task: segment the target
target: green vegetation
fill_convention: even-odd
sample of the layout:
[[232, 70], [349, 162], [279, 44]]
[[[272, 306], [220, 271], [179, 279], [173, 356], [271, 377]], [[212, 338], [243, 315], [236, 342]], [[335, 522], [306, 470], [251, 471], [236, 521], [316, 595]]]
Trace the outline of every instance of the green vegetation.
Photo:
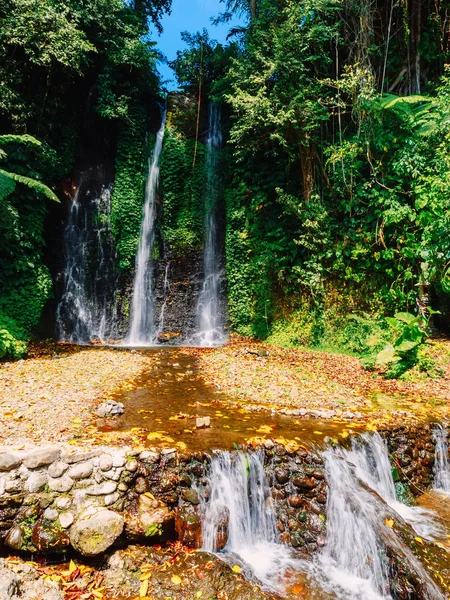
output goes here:
[[[428, 0], [408, 7], [379, 0], [371, 4], [364, 0], [250, 1], [223, 1], [224, 11], [216, 20], [226, 22], [237, 12], [244, 22], [230, 32], [227, 44], [217, 44], [206, 31], [182, 33], [186, 47], [171, 64], [182, 91], [169, 95], [167, 128], [162, 156], [155, 257], [163, 250], [180, 255], [202, 250], [204, 216], [206, 109], [211, 100], [221, 104], [225, 145], [221, 155], [221, 182], [226, 222], [225, 236], [229, 315], [234, 332], [282, 344], [336, 349], [361, 356], [369, 367], [389, 343], [391, 366], [420, 364], [422, 337], [397, 340], [384, 317], [414, 311], [419, 284], [427, 283], [434, 308], [442, 313], [435, 322], [446, 326], [450, 304], [450, 77], [445, 10]], [[156, 120], [148, 108], [161, 93], [156, 67], [158, 53], [148, 33], [170, 9], [170, 0], [61, 2], [57, 0], [7, 0], [0, 10], [3, 26], [0, 35], [0, 117], [8, 156], [1, 155], [0, 182], [0, 355], [15, 357], [24, 352], [23, 341], [35, 332], [45, 303], [52, 294], [52, 282], [43, 258], [47, 245], [43, 226], [58, 184], [72, 177], [80, 146], [102, 138], [116, 170], [111, 219], [122, 281], [130, 282], [137, 248], [148, 155], [152, 146]], [[433, 372], [433, 366], [422, 358], [422, 370]], [[102, 157], [104, 149], [94, 148], [92, 160]]]

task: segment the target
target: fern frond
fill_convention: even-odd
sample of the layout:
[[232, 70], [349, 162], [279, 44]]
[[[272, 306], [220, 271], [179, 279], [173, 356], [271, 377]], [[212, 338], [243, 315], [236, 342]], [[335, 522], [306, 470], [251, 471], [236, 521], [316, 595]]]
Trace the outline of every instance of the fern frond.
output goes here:
[[42, 142], [32, 136], [27, 134], [21, 135], [7, 134], [3, 134], [5, 135], [0, 135], [0, 146], [11, 143], [16, 143], [25, 145], [29, 145], [37, 147], [42, 147]]
[[23, 184], [48, 198], [59, 203], [60, 201], [53, 191], [49, 187], [37, 180], [21, 175], [15, 173], [7, 172], [1, 169], [0, 170], [0, 174], [7, 178], [9, 178], [15, 182]]
[[2, 173], [0, 173], [0, 203], [7, 197], [14, 192], [16, 185], [14, 180], [6, 176]]

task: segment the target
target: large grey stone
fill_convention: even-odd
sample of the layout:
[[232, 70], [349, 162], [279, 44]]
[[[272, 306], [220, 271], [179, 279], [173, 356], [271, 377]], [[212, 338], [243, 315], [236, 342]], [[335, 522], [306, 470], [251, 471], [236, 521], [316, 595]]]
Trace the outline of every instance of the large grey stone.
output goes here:
[[58, 478], [62, 476], [67, 470], [69, 466], [66, 462], [62, 461], [57, 461], [49, 466], [48, 471], [49, 476], [53, 478]]
[[88, 478], [92, 474], [93, 470], [93, 466], [91, 462], [87, 461], [88, 462], [83, 462], [77, 463], [70, 467], [69, 471], [67, 472], [67, 476], [73, 479], [78, 480]]
[[43, 516], [46, 519], [50, 521], [54, 521], [58, 518], [59, 514], [58, 511], [49, 507], [44, 511]]
[[15, 453], [9, 452], [0, 452], [0, 471], [9, 471], [17, 467], [21, 464], [22, 460]]
[[115, 492], [117, 488], [117, 484], [113, 482], [106, 482], [101, 484], [92, 486], [86, 489], [86, 494], [92, 496], [98, 496], [107, 495], [111, 494]]
[[48, 474], [44, 471], [42, 472], [36, 472], [31, 474], [25, 484], [25, 489], [31, 493], [37, 493], [41, 491], [44, 487], [48, 480]]
[[57, 478], [49, 478], [48, 485], [50, 489], [56, 492], [64, 493], [69, 491], [72, 489], [74, 481], [66, 475], [61, 476], [63, 477]]
[[59, 460], [61, 453], [60, 449], [54, 448], [48, 448], [36, 450], [24, 456], [22, 461], [25, 466], [30, 469], [35, 469], [44, 466], [49, 465]]
[[111, 400], [107, 400], [98, 406], [96, 412], [97, 416], [101, 418], [109, 418], [119, 416], [124, 413], [124, 404], [122, 403]]
[[84, 556], [95, 556], [104, 552], [111, 546], [122, 533], [124, 526], [124, 520], [122, 516], [110, 510], [101, 509], [93, 514], [91, 512], [83, 514], [71, 528], [70, 533], [70, 540], [73, 547]]

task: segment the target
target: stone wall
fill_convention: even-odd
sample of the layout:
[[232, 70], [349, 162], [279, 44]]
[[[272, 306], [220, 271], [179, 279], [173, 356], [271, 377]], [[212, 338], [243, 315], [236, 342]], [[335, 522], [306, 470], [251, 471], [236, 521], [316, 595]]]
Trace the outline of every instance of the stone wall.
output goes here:
[[[179, 539], [188, 547], [201, 548], [201, 510], [210, 493], [208, 475], [211, 457], [206, 453], [180, 454], [174, 449], [138, 452], [125, 448], [102, 448], [87, 452], [69, 448], [47, 448], [24, 452], [0, 451], [0, 544], [15, 550], [43, 553], [60, 553], [71, 547], [84, 556], [94, 556], [102, 553], [113, 545], [136, 543], [154, 544]], [[306, 559], [325, 543], [327, 489], [321, 453], [303, 448], [292, 450], [267, 439], [263, 447], [247, 448], [249, 452], [264, 452], [265, 468], [275, 505], [280, 540], [297, 548]], [[398, 478], [417, 495], [431, 484], [434, 449], [430, 427], [426, 425], [415, 428], [398, 428], [383, 433], [397, 468]], [[219, 547], [225, 545], [227, 537], [226, 518], [218, 542]]]

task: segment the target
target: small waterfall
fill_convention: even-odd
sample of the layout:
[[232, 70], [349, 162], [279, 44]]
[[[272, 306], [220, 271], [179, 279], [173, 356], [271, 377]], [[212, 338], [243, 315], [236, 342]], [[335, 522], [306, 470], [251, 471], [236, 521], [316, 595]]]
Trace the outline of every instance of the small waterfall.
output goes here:
[[339, 453], [329, 449], [324, 454], [327, 481], [329, 488], [327, 504], [327, 536], [325, 548], [319, 558], [319, 569], [331, 583], [333, 588], [337, 586], [348, 598], [359, 598], [366, 600], [378, 600], [384, 598], [391, 598], [389, 591], [389, 566], [384, 556], [385, 552], [377, 532], [382, 525], [383, 519], [378, 506], [371, 494], [360, 486], [350, 463]]
[[450, 493], [450, 471], [448, 441], [448, 434], [445, 428], [437, 424], [433, 428], [433, 437], [436, 443], [435, 452], [434, 477], [434, 489], [441, 492]]
[[324, 451], [324, 456], [328, 486], [327, 513], [327, 533], [326, 544], [318, 559], [313, 572], [325, 588], [333, 591], [346, 600], [391, 600], [395, 595], [392, 588], [388, 549], [393, 553], [416, 574], [429, 599], [443, 599], [442, 595], [418, 560], [406, 545], [402, 543], [385, 521], [390, 516], [388, 505], [396, 511], [415, 528], [435, 530], [433, 524], [425, 524], [431, 513], [418, 508], [419, 516], [414, 515], [414, 508], [403, 506], [406, 510], [399, 508], [400, 503], [395, 499], [395, 487], [392, 477], [387, 448], [378, 433], [373, 436], [365, 435], [354, 442], [352, 450], [337, 449]]
[[224, 329], [224, 323], [222, 299], [222, 286], [224, 275], [219, 243], [217, 211], [217, 203], [219, 194], [218, 177], [219, 153], [222, 142], [220, 109], [212, 102], [209, 109], [209, 134], [207, 140], [205, 211], [205, 242], [203, 262], [204, 276], [203, 288], [200, 294], [197, 307], [198, 331], [194, 338], [199, 345], [208, 347], [224, 344], [227, 338]]
[[155, 343], [156, 339], [154, 307], [153, 273], [154, 263], [152, 255], [155, 238], [156, 204], [156, 195], [158, 187], [160, 158], [163, 144], [166, 120], [166, 112], [164, 109], [161, 125], [156, 137], [156, 141], [152, 156], [149, 162], [149, 171], [146, 186], [140, 237], [136, 258], [131, 310], [131, 322], [127, 341], [129, 345], [146, 345]]
[[221, 452], [212, 458], [210, 478], [211, 495], [208, 501], [203, 503], [203, 520], [202, 524], [203, 550], [210, 552], [216, 552], [218, 548], [218, 537], [226, 530], [227, 541], [221, 553], [222, 559], [234, 562], [239, 561], [263, 584], [270, 589], [282, 589], [284, 576], [288, 570], [299, 570], [302, 562], [294, 558], [293, 551], [286, 546], [277, 543], [276, 517], [270, 491], [264, 472], [264, 453], [248, 454]]
[[110, 224], [111, 200], [111, 187], [99, 183], [96, 173], [88, 172], [81, 175], [79, 184], [71, 204], [68, 222], [64, 235], [65, 268], [62, 277], [63, 284], [62, 291], [56, 314], [59, 340], [82, 344], [94, 341], [104, 341], [118, 338], [117, 323], [117, 305], [115, 295], [116, 286], [115, 263], [115, 249]]

